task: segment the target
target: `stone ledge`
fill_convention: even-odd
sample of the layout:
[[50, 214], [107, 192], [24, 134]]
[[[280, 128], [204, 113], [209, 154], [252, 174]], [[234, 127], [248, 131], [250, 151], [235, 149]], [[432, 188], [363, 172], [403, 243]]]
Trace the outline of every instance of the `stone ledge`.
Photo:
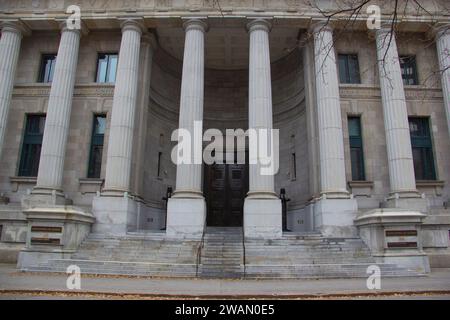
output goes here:
[[91, 193], [96, 194], [96, 193], [101, 191], [101, 187], [102, 187], [104, 183], [104, 179], [92, 178], [79, 178], [79, 191], [83, 194]]
[[379, 209], [374, 209], [367, 212], [361, 215], [354, 219], [355, 226], [360, 226], [374, 224], [397, 223], [401, 223], [405, 222], [412, 223], [421, 223], [426, 216], [425, 214], [415, 211], [399, 209], [391, 208], [383, 208]]
[[427, 215], [423, 222], [424, 225], [446, 225], [450, 226], [450, 215]]
[[420, 188], [429, 187], [444, 187], [445, 183], [445, 181], [439, 180], [417, 180], [416, 183], [416, 187]]
[[374, 186], [374, 182], [372, 181], [348, 181], [348, 185], [354, 197], [371, 197], [372, 193], [372, 190]]
[[94, 223], [95, 219], [92, 214], [84, 211], [79, 208], [71, 206], [66, 206], [54, 205], [56, 206], [30, 208], [23, 211], [27, 218], [27, 220], [34, 219], [44, 220], [59, 221], [73, 221], [89, 223]]
[[27, 177], [17, 176], [14, 176], [10, 177], [10, 182], [12, 185], [12, 191], [14, 192], [18, 192], [20, 184], [21, 185], [32, 185], [32, 186], [36, 185], [37, 181], [37, 177]]

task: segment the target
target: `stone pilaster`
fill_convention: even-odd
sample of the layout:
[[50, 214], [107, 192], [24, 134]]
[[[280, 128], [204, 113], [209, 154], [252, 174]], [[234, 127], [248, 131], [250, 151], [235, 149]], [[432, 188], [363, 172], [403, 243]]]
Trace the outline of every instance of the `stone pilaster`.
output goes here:
[[408, 118], [405, 96], [398, 55], [395, 34], [391, 34], [390, 28], [383, 28], [376, 31], [376, 39], [378, 66], [380, 79], [380, 86], [382, 99], [387, 150], [390, 180], [390, 192], [393, 197], [414, 196], [418, 196], [416, 188], [411, 145]]
[[78, 58], [79, 45], [81, 34], [81, 30], [73, 29], [68, 28], [63, 22], [62, 27], [60, 43], [57, 55], [55, 69], [49, 98], [42, 146], [37, 180], [37, 184], [32, 193], [36, 195], [46, 195], [51, 194], [59, 196], [63, 196], [62, 184], [66, 146], [69, 133], [69, 127]]
[[444, 105], [447, 121], [448, 130], [450, 136], [450, 25], [446, 25], [437, 29], [436, 36], [436, 41], [437, 51], [439, 63], [439, 68], [441, 75], [441, 84], [443, 93], [444, 101]]
[[[267, 130], [268, 134], [272, 129], [272, 106], [271, 73], [269, 39], [269, 34], [271, 27], [270, 21], [264, 19], [255, 19], [247, 24], [250, 44], [249, 55], [249, 130]], [[249, 150], [250, 159], [249, 170], [249, 191], [244, 204], [244, 236], [250, 238], [276, 238], [280, 237], [282, 233], [281, 220], [281, 202], [276, 195], [274, 191], [274, 175], [266, 175], [262, 174], [262, 165], [258, 158], [258, 147], [259, 143], [250, 139]]]
[[0, 26], [1, 30], [0, 49], [0, 160], [2, 153], [3, 146], [11, 100], [20, 49], [21, 41], [24, 32], [26, 31], [20, 23], [16, 22], [3, 22]]
[[327, 236], [341, 237], [354, 236], [356, 232], [353, 222], [357, 212], [357, 201], [347, 192], [345, 170], [344, 147], [337, 67], [333, 42], [333, 31], [330, 23], [319, 22], [312, 26], [311, 30], [313, 35], [314, 47], [314, 69], [315, 97], [318, 141], [319, 145], [320, 199], [310, 205], [313, 209], [315, 228]]
[[316, 96], [320, 161], [320, 173], [321, 189], [320, 193], [328, 198], [348, 198], [348, 193], [346, 186], [345, 166], [342, 123], [337, 68], [333, 43], [333, 32], [331, 27], [325, 24], [319, 23], [312, 28], [314, 39], [315, 74]]
[[186, 130], [191, 134], [191, 146], [190, 163], [177, 164], [176, 181], [176, 187], [173, 198], [169, 199], [167, 211], [167, 235], [171, 237], [191, 237], [196, 238], [201, 237], [206, 221], [206, 204], [201, 190], [202, 182], [202, 126], [198, 128], [200, 132], [195, 132], [195, 123], [199, 124], [203, 119], [204, 81], [204, 60], [206, 23], [200, 19], [188, 19], [183, 25], [185, 32], [185, 46], [184, 50], [179, 119], [179, 129]]
[[107, 156], [105, 185], [101, 195], [94, 198], [93, 203], [93, 212], [97, 222], [93, 227], [93, 232], [117, 235], [124, 235], [128, 231], [137, 229], [137, 218], [138, 204], [130, 194], [130, 182], [133, 152], [133, 140], [135, 129], [136, 108], [138, 96], [138, 83], [140, 68], [139, 62], [141, 43], [141, 36], [144, 29], [139, 20], [127, 19], [122, 24], [122, 34], [113, 101]]
[[142, 29], [139, 23], [133, 20], [127, 20], [122, 23], [122, 36], [114, 94], [107, 154], [106, 171], [104, 193], [115, 193], [122, 194], [129, 191], [131, 170], [134, 127], [138, 88], [139, 66], [139, 60]]

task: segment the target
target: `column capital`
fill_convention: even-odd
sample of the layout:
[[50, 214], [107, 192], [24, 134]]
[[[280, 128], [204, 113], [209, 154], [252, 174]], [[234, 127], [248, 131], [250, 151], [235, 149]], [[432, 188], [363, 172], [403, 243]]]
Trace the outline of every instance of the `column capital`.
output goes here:
[[185, 31], [186, 32], [189, 30], [195, 29], [199, 30], [203, 32], [207, 32], [209, 30], [209, 26], [208, 25], [204, 20], [206, 20], [206, 17], [197, 17], [195, 18], [187, 18], [182, 20], [184, 20], [183, 24], [183, 28]]
[[330, 32], [332, 33], [333, 31], [334, 30], [332, 24], [331, 26], [331, 21], [323, 20], [319, 21], [316, 21], [311, 24], [309, 28], [309, 32], [313, 34], [317, 34], [317, 33], [325, 31]]
[[262, 30], [268, 32], [270, 32], [272, 27], [271, 18], [264, 18], [263, 17], [259, 18], [251, 19], [250, 22], [248, 22], [246, 26], [247, 30], [249, 33], [256, 30]]
[[60, 29], [61, 33], [66, 32], [76, 32], [80, 34], [81, 35], [87, 35], [89, 32], [89, 30], [83, 21], [80, 21], [80, 28], [76, 28], [75, 26], [71, 25], [68, 24], [68, 20], [66, 19], [59, 20], [59, 18], [57, 21], [59, 24]]
[[3, 33], [4, 31], [13, 32], [20, 34], [20, 36], [29, 36], [31, 35], [31, 31], [24, 23], [17, 19], [13, 20], [7, 20], [0, 22], [0, 29], [1, 29]]
[[144, 24], [142, 20], [143, 19], [139, 19], [127, 18], [125, 19], [123, 19], [120, 25], [122, 33], [124, 33], [124, 31], [131, 30], [133, 30], [140, 33], [142, 35], [145, 31], [146, 33], [147, 29]]

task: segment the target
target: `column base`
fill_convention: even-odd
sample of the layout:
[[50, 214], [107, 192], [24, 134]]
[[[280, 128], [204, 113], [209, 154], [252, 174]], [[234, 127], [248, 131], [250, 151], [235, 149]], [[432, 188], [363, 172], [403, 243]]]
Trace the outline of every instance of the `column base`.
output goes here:
[[356, 216], [358, 208], [356, 199], [349, 198], [335, 199], [325, 199], [321, 198], [314, 205], [314, 223], [316, 230], [320, 231], [324, 236], [331, 237], [356, 237], [357, 231], [353, 222]]
[[423, 213], [427, 213], [428, 209], [428, 202], [426, 198], [422, 198], [418, 192], [409, 192], [405, 193], [396, 193], [392, 194], [386, 199], [385, 206], [387, 208], [407, 209], [409, 210], [418, 211]]
[[93, 232], [108, 235], [121, 236], [126, 235], [127, 231], [136, 229], [137, 223], [137, 202], [134, 200], [126, 196], [118, 197], [101, 195], [94, 197], [93, 202], [92, 210], [97, 222], [93, 226]]
[[276, 198], [256, 198], [246, 197], [244, 204], [244, 234], [245, 238], [277, 239], [282, 237], [282, 207], [281, 200]]
[[41, 188], [34, 188], [31, 194], [23, 195], [21, 202], [23, 208], [42, 207], [62, 205], [73, 205], [72, 200], [66, 198], [63, 192], [60, 190]]
[[201, 239], [204, 231], [206, 220], [206, 203], [204, 197], [196, 198], [183, 198], [173, 197], [168, 200], [167, 207], [167, 217], [166, 236], [173, 238], [182, 238]]

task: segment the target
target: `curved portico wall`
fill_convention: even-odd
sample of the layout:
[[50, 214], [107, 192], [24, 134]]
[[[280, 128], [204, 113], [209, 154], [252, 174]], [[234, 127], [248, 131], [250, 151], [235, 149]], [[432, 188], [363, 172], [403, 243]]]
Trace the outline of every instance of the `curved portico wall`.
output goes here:
[[[153, 62], [150, 94], [146, 156], [147, 165], [145, 171], [144, 196], [152, 208], [148, 213], [151, 217], [141, 217], [141, 228], [151, 228], [164, 225], [161, 219], [164, 210], [162, 199], [168, 186], [175, 187], [176, 168], [170, 159], [171, 148], [176, 144], [170, 141], [172, 130], [177, 129], [182, 63], [160, 48], [155, 53]], [[275, 178], [275, 192], [279, 192], [281, 188], [285, 188], [294, 208], [308, 199], [308, 182], [306, 124], [304, 112], [304, 94], [303, 73], [300, 51], [294, 50], [285, 57], [272, 63], [272, 77], [274, 128], [280, 129], [280, 169]], [[205, 72], [204, 129], [217, 128], [223, 132], [227, 129], [248, 129], [248, 69], [226, 70], [206, 68]], [[294, 158], [293, 153], [295, 153], [296, 164], [291, 163]], [[158, 175], [158, 157], [161, 161]], [[296, 167], [296, 173], [292, 172]]]

